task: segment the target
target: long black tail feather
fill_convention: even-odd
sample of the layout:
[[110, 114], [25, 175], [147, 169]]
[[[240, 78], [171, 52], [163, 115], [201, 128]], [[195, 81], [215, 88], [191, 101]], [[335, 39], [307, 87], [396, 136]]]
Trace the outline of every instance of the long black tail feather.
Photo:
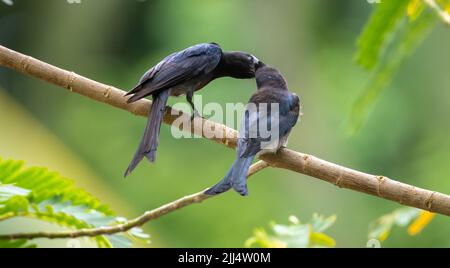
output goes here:
[[247, 185], [246, 181], [249, 168], [253, 160], [254, 156], [251, 156], [246, 158], [239, 158], [235, 160], [232, 166], [228, 172], [222, 180], [218, 183], [205, 191], [205, 194], [212, 195], [216, 195], [227, 191], [232, 188], [237, 192], [243, 196], [248, 195]]
[[155, 162], [155, 156], [159, 141], [159, 134], [161, 125], [163, 118], [165, 108], [168, 98], [170, 94], [170, 90], [165, 90], [153, 96], [153, 100], [152, 105], [149, 112], [147, 124], [142, 138], [139, 146], [135, 154], [124, 175], [125, 177], [129, 175], [144, 157], [145, 156], [151, 162]]

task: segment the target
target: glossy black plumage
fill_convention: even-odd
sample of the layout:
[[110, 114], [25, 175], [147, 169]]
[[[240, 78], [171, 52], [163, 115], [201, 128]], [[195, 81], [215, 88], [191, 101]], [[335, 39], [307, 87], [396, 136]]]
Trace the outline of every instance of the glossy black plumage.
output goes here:
[[[287, 84], [283, 76], [274, 68], [265, 66], [261, 63], [261, 67], [256, 70], [257, 91], [251, 97], [246, 111], [238, 140], [237, 152], [237, 156], [229, 171], [220, 182], [204, 192], [209, 195], [215, 195], [226, 191], [232, 188], [243, 196], [248, 194], [246, 179], [249, 168], [254, 158], [258, 154], [269, 152], [275, 152], [280, 148], [287, 144], [287, 139], [293, 126], [297, 123], [300, 112], [300, 101], [297, 95], [288, 91]], [[271, 133], [269, 137], [264, 137], [258, 130], [258, 124], [266, 124], [277, 130]], [[271, 104], [275, 104], [274, 109], [271, 109]], [[250, 109], [252, 105], [258, 109]], [[267, 109], [262, 108], [267, 104]]]
[[149, 113], [148, 120], [141, 142], [132, 160], [125, 173], [125, 177], [129, 174], [145, 156], [151, 162], [155, 161], [155, 155], [159, 140], [159, 133], [166, 104], [169, 96], [176, 96], [185, 95], [193, 110], [193, 116], [198, 114], [194, 106], [192, 99], [194, 92], [201, 89], [211, 81], [217, 78], [227, 76], [237, 78], [253, 78], [259, 60], [247, 53], [241, 52], [223, 52], [218, 44], [214, 43], [205, 43], [192, 46], [184, 50], [169, 55], [156, 65], [147, 71], [142, 77], [136, 87], [125, 95], [131, 95], [127, 102], [131, 103], [151, 95], [153, 99], [153, 103]]

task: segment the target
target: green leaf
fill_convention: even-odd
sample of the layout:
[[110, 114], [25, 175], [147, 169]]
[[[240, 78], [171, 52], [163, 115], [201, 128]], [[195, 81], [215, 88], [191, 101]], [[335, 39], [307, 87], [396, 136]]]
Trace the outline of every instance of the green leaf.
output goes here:
[[28, 243], [28, 241], [24, 239], [20, 240], [15, 240], [11, 241], [5, 240], [0, 240], [0, 248], [33, 248], [37, 247], [36, 244], [32, 244]]
[[336, 215], [332, 215], [328, 217], [325, 218], [323, 215], [320, 215], [316, 213], [314, 213], [311, 221], [312, 227], [314, 232], [323, 232], [334, 224], [337, 218], [337, 216]]
[[[24, 213], [28, 213], [30, 204], [28, 198], [26, 197], [18, 195], [10, 198], [4, 202], [2, 202], [2, 206], [0, 209], [1, 212], [6, 211], [6, 213], [8, 213], [12, 212], [16, 214]], [[4, 213], [0, 213], [0, 215], [6, 214]]]
[[287, 225], [277, 224], [271, 224], [271, 230], [274, 235], [269, 235], [264, 228], [256, 228], [254, 231], [253, 236], [246, 240], [245, 245], [247, 247], [252, 247], [254, 246], [266, 248], [281, 247], [297, 248], [316, 247], [333, 247], [337, 244], [331, 237], [321, 232], [330, 227], [336, 221], [336, 216], [325, 217], [314, 213], [311, 223], [301, 224], [297, 217], [293, 216], [288, 217], [291, 224]]
[[252, 247], [271, 248], [285, 248], [288, 246], [283, 242], [279, 240], [278, 240], [274, 237], [268, 235], [264, 228], [255, 228], [254, 233], [253, 231], [253, 236], [246, 240], [245, 243], [245, 247]]
[[401, 227], [407, 226], [411, 222], [419, 216], [421, 210], [415, 208], [411, 208], [401, 208], [394, 211], [379, 218], [369, 226], [369, 233], [368, 235], [369, 239], [376, 239], [380, 241], [383, 241], [387, 239], [390, 233], [393, 226], [395, 225]]
[[128, 248], [132, 247], [132, 241], [126, 237], [125, 236], [114, 234], [116, 235], [108, 235], [107, 237], [110, 242], [111, 242], [113, 247], [116, 248]]
[[316, 233], [312, 232], [310, 236], [310, 247], [335, 247], [336, 245], [336, 243], [334, 239], [327, 235], [323, 233]]
[[419, 216], [421, 210], [416, 208], [404, 208], [396, 210], [395, 215], [395, 223], [397, 226], [404, 227], [408, 225], [408, 224]]
[[436, 17], [428, 11], [421, 13], [417, 19], [408, 23], [405, 19], [403, 21], [395, 39], [389, 48], [389, 51], [382, 61], [377, 66], [371, 75], [371, 77], [358, 98], [353, 105], [349, 120], [349, 130], [351, 134], [358, 132], [366, 120], [370, 112], [383, 91], [391, 82], [394, 76], [403, 62], [421, 43], [431, 31], [436, 23]]
[[391, 214], [389, 214], [380, 218], [369, 226], [369, 233], [368, 235], [369, 239], [376, 239], [382, 241], [384, 241], [388, 237], [394, 222], [394, 219]]
[[380, 3], [375, 5], [375, 9], [366, 25], [357, 42], [358, 48], [355, 59], [363, 68], [371, 69], [375, 66], [382, 55], [387, 44], [389, 43], [391, 35], [399, 21], [405, 16], [407, 7], [409, 1], [401, 0], [384, 0]]
[[148, 240], [150, 237], [150, 235], [144, 232], [143, 229], [136, 227], [134, 228], [132, 228], [128, 233], [132, 236], [136, 238], [142, 239], [148, 241]]
[[410, 236], [414, 236], [420, 233], [425, 227], [429, 225], [429, 224], [433, 219], [436, 215], [436, 213], [434, 213], [427, 211], [421, 211], [417, 217], [410, 223], [407, 229], [407, 231]]
[[419, 16], [425, 9], [425, 4], [423, 0], [410, 0], [410, 1], [407, 8], [407, 14], [410, 21], [412, 21], [416, 20]]
[[11, 0], [2, 0], [3, 3], [7, 5], [11, 5], [9, 6], [13, 5], [13, 1]]
[[65, 178], [54, 172], [47, 171], [49, 170], [41, 167], [23, 168], [23, 162], [11, 160], [3, 161], [0, 158], [0, 183], [5, 184], [13, 184], [14, 186], [29, 190], [30, 191], [29, 198], [34, 204], [57, 197], [64, 201], [68, 201], [75, 205], [84, 205], [108, 215], [112, 215], [112, 211], [105, 205], [101, 203], [89, 193], [81, 189], [75, 187], [72, 180]]
[[278, 224], [273, 226], [273, 230], [278, 240], [282, 241], [290, 248], [303, 248], [308, 247], [309, 243], [310, 229], [310, 225], [289, 225], [291, 226], [279, 225]]
[[30, 192], [31, 191], [22, 188], [11, 185], [7, 185], [3, 184], [0, 183], [0, 202], [4, 202], [8, 200], [10, 198], [17, 195], [18, 196], [27, 196]]

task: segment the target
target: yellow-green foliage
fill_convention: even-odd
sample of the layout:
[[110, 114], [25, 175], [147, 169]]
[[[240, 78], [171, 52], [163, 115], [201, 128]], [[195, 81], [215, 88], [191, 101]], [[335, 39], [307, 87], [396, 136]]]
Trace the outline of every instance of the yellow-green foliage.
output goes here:
[[329, 217], [325, 217], [314, 213], [310, 223], [301, 223], [296, 216], [289, 216], [290, 225], [284, 225], [273, 223], [271, 225], [271, 235], [263, 228], [256, 228], [254, 231], [253, 236], [248, 239], [245, 243], [246, 248], [247, 247], [278, 248], [296, 248], [319, 247], [335, 247], [336, 243], [334, 239], [322, 232], [324, 231], [334, 224], [336, 218], [335, 214]]
[[[44, 221], [53, 223], [73, 229], [90, 228], [115, 224], [118, 220], [110, 208], [82, 189], [76, 188], [72, 180], [65, 178], [54, 172], [49, 171], [45, 168], [41, 167], [24, 168], [24, 163], [21, 161], [10, 160], [2, 161], [0, 158], [0, 220], [5, 220], [18, 216], [38, 219]], [[122, 235], [118, 235], [98, 236], [93, 238], [99, 247], [108, 247], [115, 246], [120, 247], [131, 246], [131, 242], [128, 238], [134, 237], [147, 239], [148, 237], [139, 228], [135, 228]], [[0, 247], [20, 247], [27, 246], [26, 241], [15, 241], [9, 242], [1, 241]]]
[[[367, 118], [369, 113], [385, 88], [389, 86], [402, 63], [408, 58], [429, 34], [436, 24], [438, 18], [435, 11], [428, 8], [424, 5], [423, 1], [413, 0], [407, 1], [385, 0], [380, 3], [375, 5], [375, 9], [360, 36], [357, 43], [358, 48], [355, 57], [356, 62], [366, 69], [371, 70], [370, 76], [360, 95], [356, 100], [351, 111], [349, 123], [349, 129], [351, 133], [357, 132], [362, 126]], [[446, 0], [442, 0], [438, 1], [443, 7], [448, 5], [450, 1]]]
[[427, 211], [423, 211], [415, 208], [401, 208], [394, 211], [379, 218], [370, 225], [369, 230], [369, 239], [376, 239], [381, 242], [386, 240], [389, 236], [394, 225], [395, 226], [404, 227], [408, 226], [408, 234], [412, 236], [416, 235], [422, 231], [424, 227], [428, 225], [433, 218], [435, 214]]

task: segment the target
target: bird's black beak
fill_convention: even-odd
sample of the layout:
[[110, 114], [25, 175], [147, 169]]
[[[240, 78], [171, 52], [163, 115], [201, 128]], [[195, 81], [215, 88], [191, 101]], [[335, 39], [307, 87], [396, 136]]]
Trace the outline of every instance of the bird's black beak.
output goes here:
[[256, 71], [260, 68], [265, 66], [265, 65], [262, 61], [258, 60], [257, 61], [255, 65], [255, 71]]
[[265, 64], [256, 57], [253, 55], [251, 55], [251, 56], [253, 60], [252, 68], [254, 72], [255, 72], [261, 67], [265, 65]]

